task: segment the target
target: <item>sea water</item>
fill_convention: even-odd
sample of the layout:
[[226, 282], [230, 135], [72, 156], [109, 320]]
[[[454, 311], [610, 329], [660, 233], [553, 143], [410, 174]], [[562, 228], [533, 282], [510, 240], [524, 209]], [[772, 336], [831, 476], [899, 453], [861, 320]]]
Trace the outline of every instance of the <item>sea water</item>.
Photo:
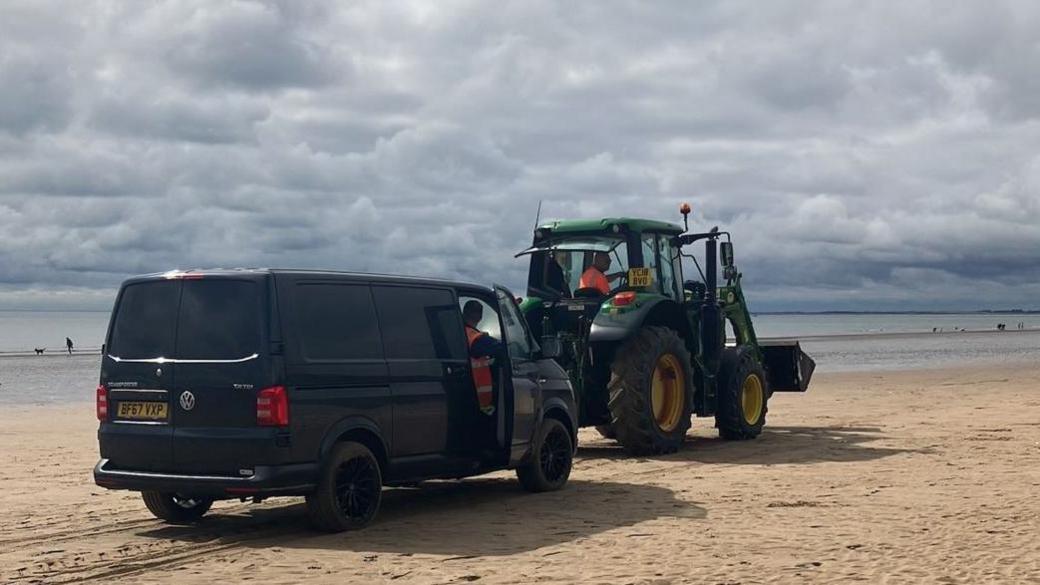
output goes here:
[[106, 311], [0, 311], [0, 353], [13, 352], [31, 352], [36, 348], [45, 349], [47, 353], [66, 351], [66, 337], [72, 339], [76, 348], [100, 348], [106, 334], [110, 313]]
[[[991, 314], [805, 315], [762, 315], [753, 317], [759, 338], [791, 337], [800, 339], [804, 350], [817, 361], [817, 372], [891, 370], [993, 363], [1040, 362], [1040, 315]], [[107, 312], [38, 312], [0, 311], [0, 404], [44, 404], [60, 402], [89, 402], [93, 400], [100, 367], [100, 347], [104, 340], [109, 316]], [[80, 353], [70, 356], [64, 353], [64, 337], [72, 337]], [[34, 347], [48, 348], [42, 357], [31, 352]], [[996, 323], [1007, 323], [1007, 331], [996, 331]], [[1017, 330], [1018, 322], [1025, 322], [1026, 330]]]

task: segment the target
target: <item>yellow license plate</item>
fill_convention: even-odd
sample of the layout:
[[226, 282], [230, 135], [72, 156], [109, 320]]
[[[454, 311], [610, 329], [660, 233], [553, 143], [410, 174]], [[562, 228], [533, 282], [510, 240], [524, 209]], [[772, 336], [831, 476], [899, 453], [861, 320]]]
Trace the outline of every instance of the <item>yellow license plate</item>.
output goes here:
[[167, 403], [163, 402], [141, 401], [123, 401], [118, 403], [116, 417], [121, 419], [138, 420], [166, 420], [168, 415], [167, 410]]
[[628, 272], [628, 286], [635, 288], [641, 288], [650, 287], [653, 281], [651, 268], [646, 267], [639, 267], [635, 268], [630, 268]]

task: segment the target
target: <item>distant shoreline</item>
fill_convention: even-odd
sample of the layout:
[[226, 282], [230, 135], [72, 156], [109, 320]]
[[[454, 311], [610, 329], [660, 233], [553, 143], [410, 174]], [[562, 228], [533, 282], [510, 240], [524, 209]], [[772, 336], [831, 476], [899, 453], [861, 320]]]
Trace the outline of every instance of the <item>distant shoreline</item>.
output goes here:
[[956, 330], [932, 332], [928, 331], [884, 332], [849, 333], [835, 334], [820, 334], [801, 336], [782, 336], [772, 337], [758, 336], [759, 341], [783, 341], [796, 340], [800, 342], [811, 341], [831, 341], [854, 340], [881, 338], [906, 338], [944, 336], [971, 336], [1040, 333], [1040, 329], [1033, 328], [1021, 330], [1013, 329], [1001, 330], [989, 329]]
[[[1024, 334], [1040, 334], [1040, 329], [1033, 328], [1024, 330], [1012, 329], [1003, 330], [989, 329], [978, 329], [935, 331], [910, 331], [816, 334], [810, 334], [798, 336], [758, 336], [759, 341], [765, 342], [776, 341], [834, 341], [894, 338], [930, 337], [939, 336], [970, 336]], [[69, 357], [68, 353], [63, 349], [50, 350], [39, 356], [30, 348], [29, 350], [18, 350], [0, 351], [0, 359], [20, 357]], [[86, 355], [100, 355], [101, 347], [93, 347], [73, 350], [73, 356]]]

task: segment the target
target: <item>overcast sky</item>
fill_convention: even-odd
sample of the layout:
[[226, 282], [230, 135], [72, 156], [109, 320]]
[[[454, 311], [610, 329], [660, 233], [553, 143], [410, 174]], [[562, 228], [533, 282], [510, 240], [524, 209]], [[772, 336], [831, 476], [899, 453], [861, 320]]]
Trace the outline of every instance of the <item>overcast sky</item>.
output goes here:
[[1040, 2], [537, 2], [124, 2], [5, 0], [0, 7], [0, 307], [109, 308], [117, 284], [130, 274], [203, 266], [313, 267], [438, 275], [523, 288], [527, 268], [512, 255], [529, 244], [538, 200], [543, 200], [543, 218], [633, 215], [678, 221], [677, 204], [691, 201], [697, 228], [718, 225], [731, 231], [753, 310], [1040, 307]]

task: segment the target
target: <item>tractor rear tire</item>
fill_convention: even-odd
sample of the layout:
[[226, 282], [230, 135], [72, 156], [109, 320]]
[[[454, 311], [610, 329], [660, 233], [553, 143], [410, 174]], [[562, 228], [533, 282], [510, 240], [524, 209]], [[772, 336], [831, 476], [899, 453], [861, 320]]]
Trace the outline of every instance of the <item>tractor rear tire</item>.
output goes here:
[[691, 424], [692, 400], [692, 386], [691, 357], [681, 337], [672, 329], [665, 327], [644, 327], [618, 349], [611, 367], [611, 378], [608, 386], [611, 423], [617, 439], [627, 453], [638, 456], [671, 453], [681, 448]]
[[728, 440], [744, 440], [756, 438], [761, 432], [766, 420], [767, 406], [770, 390], [763, 366], [755, 358], [749, 347], [742, 346], [737, 348], [724, 350], [721, 361], [718, 391], [718, 405], [716, 417], [716, 426], [722, 438]]
[[605, 439], [616, 440], [617, 435], [612, 425], [608, 424], [603, 424], [601, 425], [596, 425], [595, 428], [600, 435]]

